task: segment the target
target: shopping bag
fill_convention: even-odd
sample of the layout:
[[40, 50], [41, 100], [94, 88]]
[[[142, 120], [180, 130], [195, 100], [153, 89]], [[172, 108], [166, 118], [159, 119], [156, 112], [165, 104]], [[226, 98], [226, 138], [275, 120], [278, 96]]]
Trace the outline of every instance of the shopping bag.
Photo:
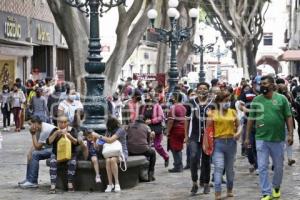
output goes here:
[[57, 147], [57, 162], [62, 162], [67, 161], [71, 159], [72, 149], [72, 145], [70, 140], [68, 139], [66, 135], [63, 135], [59, 141], [58, 140]]
[[209, 156], [212, 155], [212, 154], [214, 150], [214, 126], [212, 125], [210, 126], [205, 128], [205, 131], [203, 136], [203, 140], [202, 147], [205, 154]]

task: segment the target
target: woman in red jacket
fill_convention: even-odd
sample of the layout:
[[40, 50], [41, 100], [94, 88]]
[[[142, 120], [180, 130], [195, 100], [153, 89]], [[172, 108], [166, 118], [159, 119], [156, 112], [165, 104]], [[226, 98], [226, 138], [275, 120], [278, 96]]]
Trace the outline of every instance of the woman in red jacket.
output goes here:
[[170, 173], [182, 172], [183, 170], [182, 157], [182, 152], [184, 141], [185, 134], [184, 121], [185, 123], [186, 110], [185, 106], [181, 103], [182, 99], [182, 95], [178, 92], [174, 92], [172, 95], [171, 100], [173, 104], [173, 105], [170, 110], [168, 116], [167, 130], [167, 134], [169, 141], [169, 146], [171, 151], [173, 155], [174, 163], [173, 162], [174, 168], [169, 170]]

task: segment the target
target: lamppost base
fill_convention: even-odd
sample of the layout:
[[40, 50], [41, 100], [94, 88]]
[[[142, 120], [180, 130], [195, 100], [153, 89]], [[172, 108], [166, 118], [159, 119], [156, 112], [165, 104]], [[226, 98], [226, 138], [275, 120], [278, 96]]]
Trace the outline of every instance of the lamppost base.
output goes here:
[[107, 111], [107, 104], [106, 100], [103, 96], [105, 77], [104, 75], [94, 74], [90, 74], [85, 77], [85, 79], [87, 90], [84, 105], [85, 119], [81, 127], [84, 128], [90, 128], [100, 134], [104, 134], [106, 130], [106, 124], [105, 126], [106, 121]]

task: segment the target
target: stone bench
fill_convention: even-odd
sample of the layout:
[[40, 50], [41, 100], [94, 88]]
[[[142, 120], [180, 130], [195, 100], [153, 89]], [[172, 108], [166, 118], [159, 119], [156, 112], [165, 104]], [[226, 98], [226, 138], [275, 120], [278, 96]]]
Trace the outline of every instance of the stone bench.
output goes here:
[[[108, 181], [105, 166], [105, 160], [99, 160], [99, 164], [101, 179], [102, 183], [96, 184], [95, 179], [95, 172], [91, 161], [79, 160], [77, 162], [77, 166], [76, 173], [74, 181], [74, 186], [76, 191], [105, 191]], [[119, 169], [119, 180], [121, 189], [127, 189], [136, 186], [139, 182], [141, 175], [147, 173], [149, 162], [145, 156], [129, 156], [127, 162], [127, 171], [124, 172]], [[67, 165], [64, 163], [58, 164], [57, 179], [57, 188], [65, 190], [67, 189]], [[49, 158], [46, 162], [47, 166], [51, 163]]]

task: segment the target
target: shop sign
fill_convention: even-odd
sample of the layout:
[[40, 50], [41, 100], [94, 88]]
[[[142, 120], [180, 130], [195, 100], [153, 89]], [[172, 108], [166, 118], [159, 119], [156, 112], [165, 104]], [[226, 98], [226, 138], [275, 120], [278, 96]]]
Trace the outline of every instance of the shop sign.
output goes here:
[[37, 40], [41, 41], [42, 42], [49, 42], [51, 41], [50, 37], [50, 33], [48, 32], [47, 31], [41, 24], [38, 24], [37, 27]]
[[14, 17], [10, 16], [9, 17], [8, 15], [7, 20], [4, 24], [4, 34], [6, 38], [19, 39], [20, 39], [22, 35], [21, 32], [22, 28], [21, 30], [21, 24], [17, 23], [17, 21]]
[[34, 43], [42, 45], [53, 45], [54, 43], [54, 24], [47, 22], [35, 19], [32, 19], [31, 22], [31, 35], [33, 42]]

